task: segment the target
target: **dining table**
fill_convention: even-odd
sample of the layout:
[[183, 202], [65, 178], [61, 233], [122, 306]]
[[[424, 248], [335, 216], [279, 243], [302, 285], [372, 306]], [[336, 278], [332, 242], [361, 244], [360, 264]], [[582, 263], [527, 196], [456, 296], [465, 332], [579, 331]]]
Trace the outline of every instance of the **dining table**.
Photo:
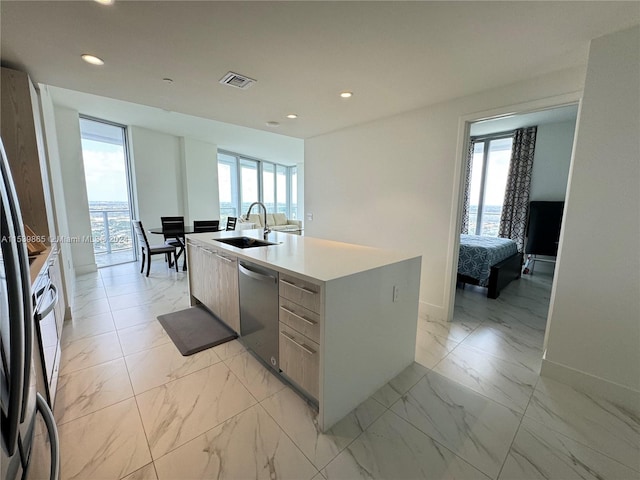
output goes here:
[[[195, 233], [194, 232], [193, 226], [189, 226], [185, 225], [183, 232], [182, 231], [183, 235]], [[150, 233], [155, 234], [163, 234], [163, 230], [162, 227], [156, 227], [148, 230]]]
[[[178, 258], [182, 255], [184, 255], [183, 260], [183, 271], [187, 270], [186, 252], [185, 249], [184, 235], [189, 234], [195, 233], [193, 225], [185, 225], [181, 235], [179, 234], [175, 237], [180, 241], [181, 245], [178, 252], [177, 257]], [[148, 229], [149, 233], [162, 235], [163, 231], [162, 227], [155, 227]], [[218, 229], [218, 231], [222, 231], [225, 229]]]

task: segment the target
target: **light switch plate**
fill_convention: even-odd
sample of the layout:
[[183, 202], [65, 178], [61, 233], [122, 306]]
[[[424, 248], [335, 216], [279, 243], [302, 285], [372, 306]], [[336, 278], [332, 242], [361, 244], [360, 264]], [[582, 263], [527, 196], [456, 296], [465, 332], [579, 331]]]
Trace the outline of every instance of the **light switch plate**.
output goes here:
[[393, 302], [397, 302], [398, 301], [399, 293], [400, 288], [396, 285], [394, 285], [393, 288]]

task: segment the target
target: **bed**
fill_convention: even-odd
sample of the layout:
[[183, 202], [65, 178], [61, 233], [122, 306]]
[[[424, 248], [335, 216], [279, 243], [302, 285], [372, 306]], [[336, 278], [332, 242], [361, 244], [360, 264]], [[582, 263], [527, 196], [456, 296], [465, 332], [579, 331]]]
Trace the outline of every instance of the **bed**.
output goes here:
[[487, 297], [494, 299], [498, 297], [501, 290], [513, 280], [521, 277], [522, 253], [518, 252], [516, 243], [509, 239], [494, 237], [470, 235], [461, 234], [459, 255], [457, 280], [462, 283], [476, 285], [488, 288]]

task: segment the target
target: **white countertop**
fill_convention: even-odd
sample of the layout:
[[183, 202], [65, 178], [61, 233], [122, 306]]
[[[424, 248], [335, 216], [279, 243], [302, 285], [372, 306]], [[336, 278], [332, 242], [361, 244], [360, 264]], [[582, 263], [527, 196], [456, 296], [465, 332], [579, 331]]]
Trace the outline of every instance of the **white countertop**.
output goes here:
[[281, 272], [287, 272], [322, 281], [327, 281], [421, 256], [420, 255], [339, 242], [278, 232], [273, 232], [268, 235], [267, 241], [278, 243], [278, 245], [242, 249], [213, 240], [217, 238], [225, 238], [245, 236], [254, 238], [263, 239], [262, 229], [191, 234], [186, 239], [193, 239], [207, 244], [219, 250], [231, 252], [238, 257], [267, 267], [271, 267]]

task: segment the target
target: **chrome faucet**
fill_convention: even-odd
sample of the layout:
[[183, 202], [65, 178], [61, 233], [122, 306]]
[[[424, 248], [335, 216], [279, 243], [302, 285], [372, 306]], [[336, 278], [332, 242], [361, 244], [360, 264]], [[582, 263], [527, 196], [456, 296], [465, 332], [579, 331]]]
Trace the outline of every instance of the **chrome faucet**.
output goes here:
[[251, 211], [254, 206], [257, 205], [261, 206], [264, 212], [264, 238], [266, 241], [268, 235], [271, 231], [267, 224], [267, 210], [265, 206], [262, 202], [253, 202], [249, 207], [247, 212], [245, 216], [246, 220], [248, 220]]

